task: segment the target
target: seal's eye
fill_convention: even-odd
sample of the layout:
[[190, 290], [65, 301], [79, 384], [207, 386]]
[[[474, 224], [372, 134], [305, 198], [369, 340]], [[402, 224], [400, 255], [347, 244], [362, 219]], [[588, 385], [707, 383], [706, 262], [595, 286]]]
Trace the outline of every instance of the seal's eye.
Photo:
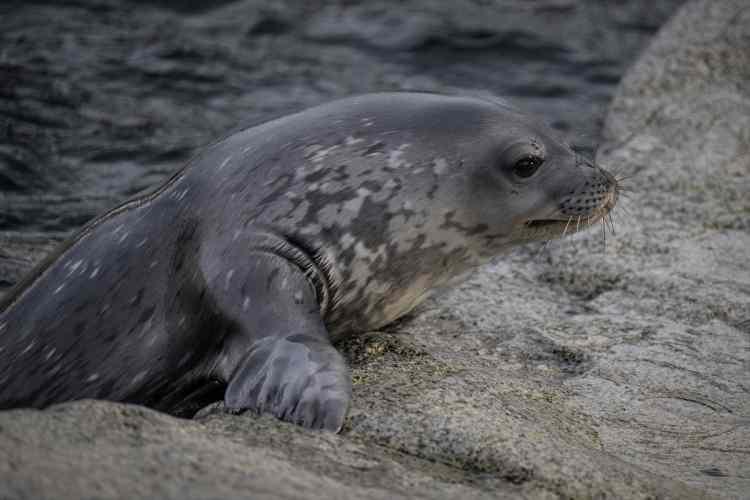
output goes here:
[[533, 155], [528, 155], [516, 161], [513, 167], [514, 174], [522, 178], [527, 178], [532, 176], [542, 164], [544, 160], [541, 157]]
[[500, 155], [500, 165], [505, 174], [510, 177], [512, 181], [518, 182], [532, 177], [543, 164], [545, 160], [545, 148], [542, 142], [534, 139], [526, 139], [511, 144], [504, 149]]

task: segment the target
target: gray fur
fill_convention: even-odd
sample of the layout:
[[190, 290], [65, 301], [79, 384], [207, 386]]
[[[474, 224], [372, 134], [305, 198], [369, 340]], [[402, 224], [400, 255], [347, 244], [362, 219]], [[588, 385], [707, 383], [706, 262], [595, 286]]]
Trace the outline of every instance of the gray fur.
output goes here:
[[[557, 237], [572, 220], [581, 228], [603, 216], [616, 203], [617, 185], [613, 177], [578, 157], [545, 127], [505, 105], [473, 98], [400, 93], [368, 95], [337, 101], [236, 133], [210, 146], [158, 190], [116, 208], [90, 224], [8, 296], [0, 314], [0, 407], [43, 406], [59, 401], [90, 397], [139, 402], [177, 413], [188, 401], [228, 386], [224, 399], [229, 408], [262, 410], [307, 426], [335, 430], [341, 427], [349, 401], [350, 381], [346, 366], [330, 342], [344, 335], [381, 327], [410, 311], [433, 289], [520, 242]], [[519, 147], [545, 155], [545, 163], [528, 179], [514, 178], [504, 166]]]

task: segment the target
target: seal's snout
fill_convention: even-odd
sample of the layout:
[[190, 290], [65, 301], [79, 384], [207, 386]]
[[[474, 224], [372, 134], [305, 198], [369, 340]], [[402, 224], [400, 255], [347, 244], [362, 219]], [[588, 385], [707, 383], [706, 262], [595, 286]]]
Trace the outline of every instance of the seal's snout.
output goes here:
[[564, 217], [581, 217], [590, 218], [606, 214], [616, 201], [616, 191], [617, 181], [611, 174], [594, 166], [595, 170], [576, 189], [572, 189], [559, 203], [559, 212]]
[[579, 162], [578, 167], [587, 167], [580, 170], [584, 177], [573, 177], [568, 190], [563, 192], [558, 200], [556, 210], [544, 219], [534, 219], [526, 221], [523, 232], [525, 240], [538, 239], [548, 239], [572, 234], [595, 224], [606, 218], [617, 202], [619, 187], [617, 179], [610, 173], [587, 161], [583, 164]]

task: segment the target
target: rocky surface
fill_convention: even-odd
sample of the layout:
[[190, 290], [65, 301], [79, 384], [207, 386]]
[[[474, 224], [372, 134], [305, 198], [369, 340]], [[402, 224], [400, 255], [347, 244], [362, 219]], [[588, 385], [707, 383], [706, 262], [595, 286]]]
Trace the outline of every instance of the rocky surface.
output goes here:
[[[313, 433], [265, 417], [228, 415], [210, 407], [194, 420], [180, 420], [135, 406], [87, 401], [60, 405], [44, 411], [16, 410], [0, 413], [0, 498], [602, 498], [750, 498], [750, 266], [748, 262], [750, 205], [750, 6], [744, 0], [692, 1], [664, 28], [622, 82], [607, 119], [598, 161], [626, 176], [627, 191], [615, 218], [616, 236], [591, 233], [541, 247], [525, 247], [483, 269], [463, 285], [435, 296], [398, 325], [351, 340], [341, 346], [353, 367], [355, 401], [341, 435]], [[25, 240], [2, 248], [14, 256], [21, 254]], [[32, 255], [16, 259], [18, 267], [34, 260]]]

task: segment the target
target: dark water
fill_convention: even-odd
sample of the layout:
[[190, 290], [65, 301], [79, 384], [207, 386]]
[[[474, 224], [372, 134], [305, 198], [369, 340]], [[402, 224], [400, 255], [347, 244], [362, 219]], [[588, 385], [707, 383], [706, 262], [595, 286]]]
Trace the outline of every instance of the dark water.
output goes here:
[[0, 234], [62, 237], [110, 206], [163, 179], [182, 164], [195, 149], [230, 130], [339, 97], [364, 92], [403, 89], [495, 94], [543, 117], [579, 149], [590, 152], [595, 148], [606, 107], [622, 74], [654, 32], [683, 0], [540, 0], [300, 1], [80, 0], [76, 1], [0, 2]]

